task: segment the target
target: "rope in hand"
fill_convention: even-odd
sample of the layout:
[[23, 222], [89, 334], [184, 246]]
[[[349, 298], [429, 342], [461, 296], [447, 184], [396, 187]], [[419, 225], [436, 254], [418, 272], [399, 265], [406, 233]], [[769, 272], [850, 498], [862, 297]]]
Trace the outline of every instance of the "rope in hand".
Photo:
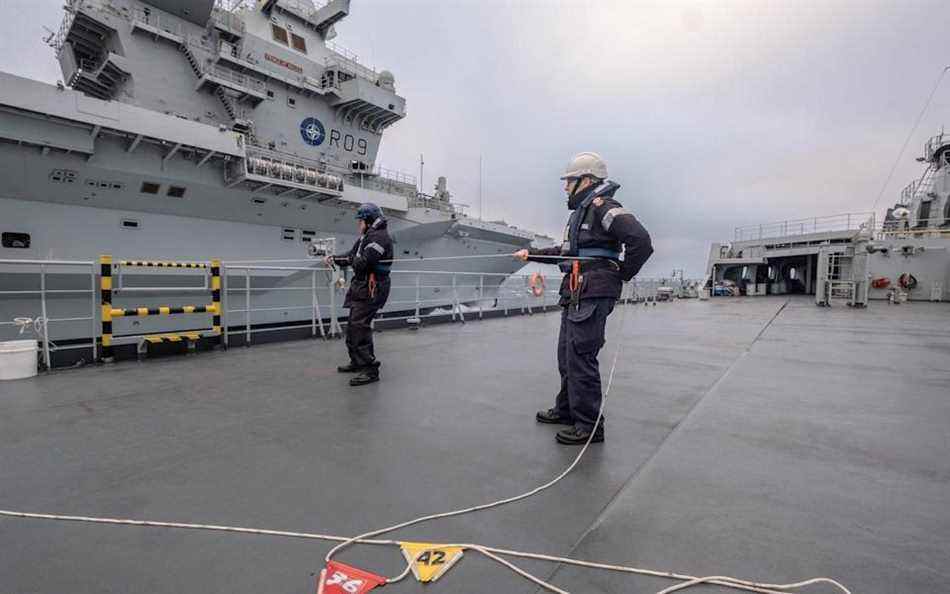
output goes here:
[[[476, 254], [453, 256], [444, 256], [390, 259], [388, 260], [380, 260], [381, 263], [416, 262], [425, 261], [450, 260], [457, 260], [487, 258], [510, 258], [514, 257], [514, 253], [503, 253], [499, 254]], [[530, 255], [530, 259], [539, 259], [561, 261], [569, 260], [574, 261], [586, 261], [599, 259], [595, 257], [572, 256], [556, 255], [546, 256], [544, 255]]]

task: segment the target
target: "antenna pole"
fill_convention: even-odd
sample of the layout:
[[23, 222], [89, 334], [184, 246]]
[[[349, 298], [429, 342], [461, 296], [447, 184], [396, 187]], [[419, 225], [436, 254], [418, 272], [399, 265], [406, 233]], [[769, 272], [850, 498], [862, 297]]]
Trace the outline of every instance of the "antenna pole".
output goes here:
[[423, 154], [420, 154], [420, 163], [419, 186], [419, 192], [424, 194], [423, 187], [424, 189], [423, 177], [424, 165], [424, 161]]

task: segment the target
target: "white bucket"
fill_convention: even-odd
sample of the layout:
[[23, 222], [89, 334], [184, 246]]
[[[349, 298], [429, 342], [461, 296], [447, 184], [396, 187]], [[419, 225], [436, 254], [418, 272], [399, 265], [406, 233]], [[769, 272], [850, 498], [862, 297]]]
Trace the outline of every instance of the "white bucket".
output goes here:
[[0, 342], [0, 380], [9, 380], [33, 377], [37, 374], [37, 349], [38, 345], [36, 340], [17, 340], [13, 341]]

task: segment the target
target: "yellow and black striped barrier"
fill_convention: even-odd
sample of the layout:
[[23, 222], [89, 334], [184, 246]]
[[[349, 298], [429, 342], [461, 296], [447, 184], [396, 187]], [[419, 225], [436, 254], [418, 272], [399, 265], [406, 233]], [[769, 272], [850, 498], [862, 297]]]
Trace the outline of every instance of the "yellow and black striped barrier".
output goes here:
[[222, 286], [221, 279], [221, 263], [220, 259], [213, 259], [211, 262], [211, 290], [213, 314], [212, 321], [212, 331], [217, 334], [221, 334], [221, 290]]
[[218, 307], [212, 304], [199, 306], [195, 305], [178, 306], [174, 307], [170, 306], [162, 306], [151, 308], [139, 307], [141, 308], [111, 309], [111, 317], [121, 317], [165, 315], [201, 313], [207, 313], [218, 314]]
[[[120, 261], [119, 265], [126, 266], [169, 268], [210, 269], [211, 279], [210, 291], [212, 303], [205, 305], [164, 306], [154, 307], [114, 308], [112, 304], [113, 296], [113, 260], [111, 255], [101, 255], [100, 259], [101, 319], [101, 330], [102, 358], [107, 359], [113, 358], [113, 319], [121, 317], [139, 317], [184, 314], [212, 314], [212, 335], [220, 335], [222, 326], [221, 289], [221, 263], [219, 259], [213, 259], [210, 263], [194, 262], [148, 261]], [[165, 342], [196, 341], [202, 337], [202, 332], [182, 332], [165, 334], [147, 335], [140, 338], [146, 342], [156, 344]]]
[[112, 255], [100, 255], [101, 321], [101, 351], [103, 359], [109, 359], [113, 358], [112, 345]]
[[130, 267], [147, 267], [170, 268], [188, 268], [195, 269], [208, 267], [208, 263], [198, 262], [185, 262], [163, 261], [132, 261], [126, 260], [120, 262], [120, 265]]
[[183, 333], [176, 333], [153, 335], [148, 335], [143, 338], [147, 341], [152, 344], [175, 342], [179, 342], [183, 340], [187, 340], [196, 341], [200, 339], [201, 334], [197, 332], [185, 332]]

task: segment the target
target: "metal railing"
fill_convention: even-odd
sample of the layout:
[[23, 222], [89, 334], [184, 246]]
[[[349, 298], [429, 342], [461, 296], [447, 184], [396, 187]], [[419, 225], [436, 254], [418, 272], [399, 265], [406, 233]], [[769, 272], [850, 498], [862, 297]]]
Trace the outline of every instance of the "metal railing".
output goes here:
[[235, 71], [219, 65], [213, 66], [202, 71], [202, 75], [209, 75], [254, 91], [261, 94], [266, 94], [267, 87], [264, 81]]
[[856, 231], [862, 228], [874, 229], [875, 225], [875, 214], [871, 212], [856, 212], [828, 216], [798, 219], [738, 227], [734, 231], [734, 241], [743, 241], [790, 236], [797, 236], [810, 234], [852, 230]]
[[[0, 290], [0, 298], [13, 297], [24, 297], [28, 300], [39, 300], [39, 316], [34, 310], [10, 312], [15, 316], [42, 320], [40, 326], [43, 330], [38, 338], [46, 369], [52, 368], [51, 352], [81, 348], [91, 348], [95, 360], [97, 351], [97, 298], [98, 290], [96, 282], [97, 276], [96, 263], [91, 261], [22, 260], [2, 259], [0, 263], [0, 269], [11, 267], [16, 275], [38, 276], [39, 287], [34, 289], [25, 288]], [[90, 316], [50, 317], [50, 296], [88, 295]], [[51, 336], [50, 324], [89, 322], [90, 327], [89, 342], [75, 345], [56, 345]], [[48, 280], [51, 274], [59, 274], [50, 269], [62, 269], [88, 268], [89, 289], [74, 288], [52, 289], [48, 287]], [[13, 321], [0, 320], [0, 328], [19, 325]]]
[[312, 19], [314, 14], [329, 3], [329, 0], [278, 0], [278, 6], [296, 12], [299, 16], [303, 16], [308, 20]]
[[[233, 335], [241, 335], [245, 345], [252, 344], [254, 333], [308, 328], [311, 336], [329, 337], [339, 335], [346, 323], [339, 320], [345, 289], [337, 284], [340, 272], [323, 266], [296, 266], [231, 262], [223, 265], [224, 323], [224, 341], [228, 345]], [[442, 271], [438, 270], [391, 270], [391, 297], [378, 320], [387, 322], [406, 321], [408, 326], [415, 326], [427, 319], [446, 316], [453, 320], [481, 319], [488, 311], [500, 311], [507, 315], [512, 310], [528, 314], [542, 308], [556, 304], [561, 275], [547, 275], [539, 296], [529, 288], [530, 275], [511, 275], [503, 273]], [[296, 285], [266, 286], [261, 284], [261, 279], [273, 279], [275, 274], [296, 277]], [[274, 319], [287, 317], [292, 312], [300, 312], [298, 319], [282, 324]], [[281, 294], [298, 296], [281, 300], [274, 297]], [[266, 303], [259, 303], [261, 294], [269, 294]]]
[[153, 11], [149, 9], [142, 9], [136, 8], [131, 11], [131, 18], [133, 22], [137, 22], [159, 30], [179, 38], [184, 38], [184, 30], [182, 24], [170, 16], [163, 14], [157, 9]]
[[415, 176], [401, 171], [385, 168], [377, 165], [372, 171], [372, 174], [383, 179], [409, 185], [416, 186], [417, 180]]
[[917, 179], [912, 181], [902, 189], [899, 204], [906, 206], [910, 206], [915, 199], [929, 194], [933, 191], [935, 179], [931, 174], [921, 179]]
[[940, 216], [926, 219], [915, 219], [912, 225], [910, 220], [893, 220], [885, 222], [882, 229], [877, 230], [876, 235], [880, 238], [893, 238], [923, 236], [933, 237], [938, 236], [942, 237], [950, 235], [950, 216]]
[[[213, 268], [162, 265], [122, 260], [109, 266], [109, 278], [103, 277], [105, 266], [92, 261], [0, 260], [0, 273], [12, 267], [19, 282], [4, 282], [11, 288], [0, 291], [0, 311], [7, 320], [0, 321], [0, 330], [18, 325], [11, 319], [26, 316], [44, 321], [44, 330], [38, 337], [46, 368], [53, 368], [52, 354], [59, 350], [91, 349], [93, 361], [107, 352], [96, 342], [103, 336], [103, 346], [139, 344], [139, 354], [144, 340], [181, 336], [220, 336], [224, 346], [236, 340], [250, 346], [256, 334], [305, 328], [312, 337], [328, 338], [340, 335], [346, 323], [341, 317], [345, 287], [338, 283], [342, 273], [309, 260], [300, 260], [222, 263], [219, 280], [209, 286], [208, 275], [215, 276]], [[558, 303], [561, 272], [526, 274], [409, 269], [392, 269], [390, 301], [376, 320], [390, 326], [401, 322], [413, 329], [428, 320], [464, 322], [514, 313], [527, 315], [549, 310]], [[110, 318], [132, 316], [132, 321], [180, 313], [213, 314], [214, 332], [183, 330], [121, 334], [106, 345], [102, 315], [108, 303]], [[151, 305], [117, 309], [112, 308], [112, 296], [119, 293], [150, 294], [148, 301], [180, 299], [191, 293], [211, 291], [220, 285], [220, 293], [211, 307]], [[666, 284], [664, 280], [638, 279], [624, 286], [623, 301], [640, 301], [654, 298], [658, 288]], [[132, 266], [144, 273], [146, 268], [172, 274], [166, 277], [136, 273], [137, 283], [127, 284], [123, 269]], [[66, 308], [69, 316], [51, 317], [53, 310]], [[15, 338], [14, 332], [1, 333], [0, 338]], [[58, 324], [73, 323], [69, 328], [57, 330]], [[154, 281], [165, 278], [161, 287]], [[182, 279], [199, 281], [182, 284]]]
[[212, 12], [212, 19], [226, 28], [235, 31], [239, 31], [242, 35], [245, 30], [245, 23], [243, 19], [237, 15], [233, 13], [233, 9], [223, 9], [219, 7], [216, 7]]
[[[223, 282], [224, 344], [230, 344], [237, 336], [245, 346], [254, 343], [254, 334], [291, 330], [308, 330], [311, 337], [329, 338], [341, 334], [346, 322], [340, 320], [345, 287], [338, 284], [341, 272], [322, 266], [293, 266], [293, 262], [313, 262], [300, 260], [223, 263]], [[531, 285], [533, 274], [517, 274], [431, 270], [393, 269], [391, 273], [391, 294], [385, 307], [373, 323], [405, 322], [407, 327], [417, 327], [428, 319], [446, 319], [461, 322], [483, 319], [489, 313], [507, 316], [514, 312], [524, 315], [545, 311], [558, 304], [562, 273], [542, 274], [543, 284], [535, 288]], [[670, 284], [664, 279], [636, 279], [624, 285], [621, 300], [625, 302], [654, 300], [659, 288]], [[297, 277], [294, 285], [268, 286], [262, 283], [276, 275]]]
[[331, 55], [326, 57], [324, 61], [327, 69], [335, 67], [353, 76], [358, 76], [375, 84], [378, 80], [379, 74], [377, 71], [364, 65], [360, 60], [358, 55], [344, 47], [332, 42], [326, 42], [326, 49], [331, 52]]
[[81, 7], [83, 0], [67, 0], [64, 5], [64, 9], [65, 13], [62, 20], [59, 28], [50, 41], [50, 45], [56, 50], [56, 54], [58, 57], [64, 46], [70, 30], [75, 19], [76, 14]]
[[950, 144], [950, 138], [944, 133], [942, 132], [929, 138], [925, 144], [923, 158], [927, 161], [932, 161], [937, 152], [948, 144]]
[[421, 193], [417, 193], [409, 202], [409, 207], [433, 209], [451, 214], [460, 215], [464, 213], [464, 205], [457, 205], [445, 200], [439, 199], [433, 196]]
[[[411, 200], [415, 198], [417, 193], [416, 177], [405, 173], [375, 166], [371, 171], [361, 171], [350, 168], [344, 171], [354, 179], [358, 181], [358, 185], [362, 188], [374, 189], [402, 195]], [[329, 169], [335, 169], [331, 165]]]

